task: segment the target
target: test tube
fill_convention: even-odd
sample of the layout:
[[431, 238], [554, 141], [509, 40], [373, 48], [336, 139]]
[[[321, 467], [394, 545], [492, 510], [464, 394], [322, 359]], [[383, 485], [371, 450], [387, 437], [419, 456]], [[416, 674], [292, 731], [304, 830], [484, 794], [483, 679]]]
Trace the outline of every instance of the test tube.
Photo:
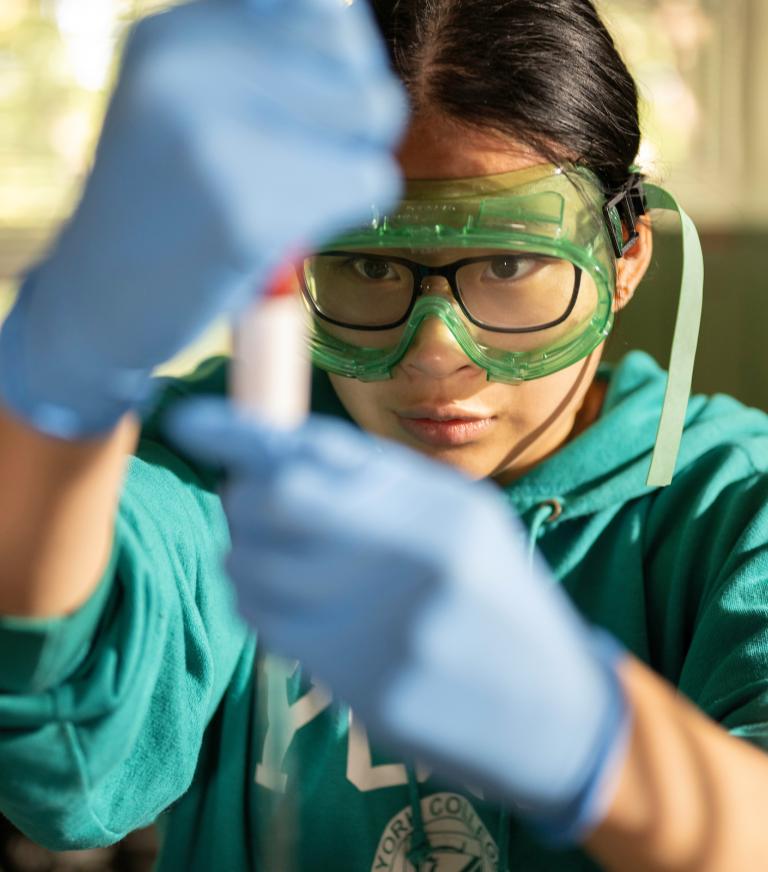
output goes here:
[[290, 428], [300, 425], [308, 413], [310, 386], [310, 367], [307, 348], [306, 319], [298, 292], [294, 268], [290, 264], [280, 270], [273, 278], [265, 295], [255, 300], [240, 318], [235, 330], [234, 351], [230, 389], [237, 403], [244, 409], [258, 416], [266, 422], [277, 427]]
[[[306, 318], [297, 288], [295, 269], [289, 264], [271, 279], [266, 294], [256, 299], [242, 315], [235, 328], [229, 391], [241, 409], [276, 427], [289, 429], [300, 425], [308, 413], [310, 397], [311, 370], [308, 352]], [[296, 776], [290, 785], [284, 757], [292, 734], [288, 701], [288, 686], [297, 665], [263, 651], [257, 658], [256, 673], [254, 729], [263, 742], [262, 761], [263, 771], [271, 774], [266, 780], [270, 785], [270, 796], [256, 810], [259, 850], [266, 872], [298, 872], [299, 815], [297, 791], [301, 789]]]

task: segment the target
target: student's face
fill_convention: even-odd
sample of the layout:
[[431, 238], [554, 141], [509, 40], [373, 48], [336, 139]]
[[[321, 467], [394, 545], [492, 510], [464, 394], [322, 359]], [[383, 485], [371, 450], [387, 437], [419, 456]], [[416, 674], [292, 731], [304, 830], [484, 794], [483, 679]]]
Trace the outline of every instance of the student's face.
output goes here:
[[[602, 351], [601, 346], [586, 358], [554, 374], [517, 385], [487, 381], [486, 373], [465, 355], [445, 325], [436, 318], [428, 318], [422, 324], [410, 348], [388, 380], [364, 382], [335, 375], [329, 376], [338, 396], [353, 419], [366, 430], [408, 445], [434, 458], [455, 465], [474, 478], [492, 477], [503, 484], [517, 477], [560, 448], [574, 432], [589, 423], [600, 407], [600, 387], [592, 384]], [[547, 161], [508, 138], [455, 128], [442, 121], [416, 120], [411, 127], [398, 155], [406, 178], [461, 178], [513, 171]], [[431, 264], [447, 263], [456, 258], [456, 252], [448, 251], [418, 259]]]

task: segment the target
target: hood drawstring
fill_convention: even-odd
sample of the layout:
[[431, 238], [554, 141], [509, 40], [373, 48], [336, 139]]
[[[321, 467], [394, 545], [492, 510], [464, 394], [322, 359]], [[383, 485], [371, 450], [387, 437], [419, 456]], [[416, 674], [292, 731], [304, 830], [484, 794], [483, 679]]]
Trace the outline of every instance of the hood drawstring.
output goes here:
[[530, 567], [533, 564], [537, 543], [542, 529], [545, 523], [551, 523], [558, 519], [562, 513], [562, 502], [554, 497], [539, 504], [537, 507], [531, 522], [528, 545], [528, 562]]
[[[535, 556], [537, 543], [544, 525], [555, 521], [562, 513], [562, 504], [558, 499], [552, 498], [541, 503], [537, 508], [531, 523], [528, 547], [528, 565], [532, 566]], [[508, 872], [509, 862], [510, 814], [503, 806], [499, 813], [498, 835], [497, 840], [499, 856], [498, 868], [499, 872]]]
[[415, 771], [411, 764], [406, 767], [412, 817], [413, 833], [411, 841], [411, 846], [407, 854], [408, 860], [415, 870], [419, 872], [429, 857], [431, 848], [424, 826], [420, 798], [419, 786]]
[[499, 817], [497, 841], [499, 857], [498, 864], [498, 872], [508, 872], [509, 868], [509, 848], [510, 826], [510, 816], [507, 810], [502, 807], [499, 813]]
[[[407, 858], [409, 862], [417, 872], [422, 872], [431, 853], [431, 845], [424, 826], [422, 813], [418, 780], [413, 765], [406, 766], [412, 818], [413, 833], [411, 841], [411, 846], [407, 853]], [[497, 840], [499, 858], [498, 863], [498, 872], [508, 872], [510, 818], [508, 813], [503, 807], [499, 813]]]

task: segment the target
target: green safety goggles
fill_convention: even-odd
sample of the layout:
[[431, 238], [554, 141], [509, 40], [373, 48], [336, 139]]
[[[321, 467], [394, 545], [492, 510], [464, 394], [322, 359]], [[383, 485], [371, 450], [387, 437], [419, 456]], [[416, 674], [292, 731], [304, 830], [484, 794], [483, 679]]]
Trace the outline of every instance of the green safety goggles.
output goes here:
[[366, 225], [351, 229], [325, 248], [304, 259], [300, 271], [302, 293], [311, 317], [311, 347], [314, 364], [327, 371], [362, 380], [387, 379], [406, 354], [426, 318], [439, 318], [470, 360], [486, 371], [489, 380], [516, 383], [552, 374], [588, 356], [612, 330], [617, 261], [637, 240], [636, 220], [652, 207], [677, 211], [683, 227], [684, 267], [667, 392], [648, 484], [665, 484], [671, 480], [689, 392], [700, 316], [703, 272], [700, 244], [693, 224], [668, 193], [634, 175], [622, 191], [607, 199], [599, 180], [588, 169], [572, 166], [541, 165], [509, 173], [468, 179], [408, 182], [398, 210], [383, 215], [374, 210]]

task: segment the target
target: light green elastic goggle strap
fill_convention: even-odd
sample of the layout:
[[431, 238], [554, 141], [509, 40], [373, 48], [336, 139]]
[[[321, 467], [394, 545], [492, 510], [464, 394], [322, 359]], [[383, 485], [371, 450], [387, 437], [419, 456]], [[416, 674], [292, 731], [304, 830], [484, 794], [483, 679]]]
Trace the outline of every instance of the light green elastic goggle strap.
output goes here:
[[666, 486], [672, 481], [680, 445], [691, 388], [694, 362], [698, 339], [703, 297], [703, 255], [697, 231], [691, 219], [668, 192], [646, 182], [644, 188], [649, 209], [658, 208], [677, 212], [680, 218], [682, 234], [683, 264], [681, 287], [675, 324], [666, 387], [655, 445], [646, 482], [648, 486]]

